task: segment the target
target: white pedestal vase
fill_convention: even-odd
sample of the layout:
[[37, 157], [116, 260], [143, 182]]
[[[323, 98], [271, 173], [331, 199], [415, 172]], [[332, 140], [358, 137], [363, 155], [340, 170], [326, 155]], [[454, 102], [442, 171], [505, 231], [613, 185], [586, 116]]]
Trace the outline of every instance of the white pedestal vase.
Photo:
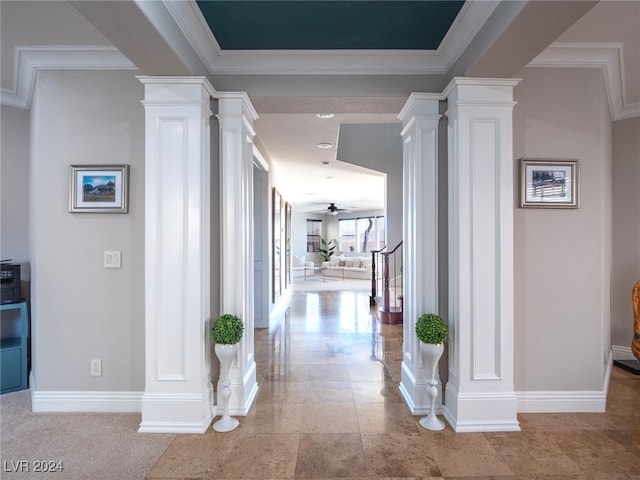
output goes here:
[[220, 378], [222, 386], [222, 392], [218, 392], [218, 405], [222, 400], [223, 414], [221, 419], [214, 423], [213, 429], [218, 432], [227, 432], [233, 430], [239, 425], [239, 421], [229, 415], [229, 409], [228, 405], [231, 394], [230, 386], [229, 373], [231, 365], [237, 353], [237, 344], [228, 345], [215, 343], [215, 352], [220, 361]]
[[419, 422], [424, 428], [437, 431], [445, 429], [445, 424], [435, 416], [435, 402], [438, 392], [437, 388], [438, 382], [436, 373], [439, 361], [444, 351], [444, 344], [429, 344], [421, 342], [421, 350], [423, 363], [427, 368], [429, 373], [428, 388], [427, 393], [430, 399], [430, 410], [427, 416], [421, 418]]

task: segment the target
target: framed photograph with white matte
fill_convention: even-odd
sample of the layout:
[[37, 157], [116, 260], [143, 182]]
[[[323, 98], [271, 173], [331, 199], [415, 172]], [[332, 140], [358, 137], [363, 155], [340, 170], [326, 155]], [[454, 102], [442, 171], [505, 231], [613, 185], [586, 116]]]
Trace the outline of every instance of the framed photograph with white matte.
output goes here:
[[554, 208], [579, 208], [579, 191], [578, 160], [555, 160], [521, 159], [521, 207]]
[[70, 172], [69, 212], [76, 213], [128, 213], [128, 187], [129, 165], [70, 165]]

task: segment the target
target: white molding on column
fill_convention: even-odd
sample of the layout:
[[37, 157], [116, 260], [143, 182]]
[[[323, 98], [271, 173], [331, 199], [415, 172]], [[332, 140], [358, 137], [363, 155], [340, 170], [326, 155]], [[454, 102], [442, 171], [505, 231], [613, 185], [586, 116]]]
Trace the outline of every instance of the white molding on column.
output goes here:
[[256, 368], [254, 353], [254, 270], [254, 248], [253, 203], [254, 121], [259, 117], [245, 92], [217, 92], [220, 147], [220, 211], [221, 232], [220, 251], [221, 279], [220, 312], [238, 315], [245, 322], [245, 333], [239, 345], [237, 357], [230, 370], [231, 393], [228, 406], [232, 415], [247, 415], [257, 393]]
[[12, 90], [3, 88], [0, 95], [2, 104], [23, 109], [29, 109], [35, 85], [38, 70], [137, 70], [136, 66], [117, 49], [111, 46], [20, 46], [15, 48], [14, 59], [14, 86]]
[[445, 415], [455, 431], [519, 431], [516, 396], [513, 387], [513, 162], [512, 130], [513, 89], [519, 80], [457, 78], [444, 90], [449, 102], [447, 115], [449, 123], [449, 319], [450, 325], [449, 348], [449, 380], [446, 387]]
[[602, 69], [611, 117], [614, 121], [640, 116], [640, 102], [628, 103], [626, 93], [625, 66], [622, 43], [582, 43], [556, 42], [549, 46], [530, 62], [527, 66], [532, 67], [577, 68], [598, 68]]
[[140, 76], [139, 80], [145, 87], [145, 163], [145, 391], [142, 399], [140, 432], [179, 432], [204, 433], [213, 419], [213, 389], [210, 378], [210, 340], [207, 327], [210, 321], [210, 118], [210, 102], [213, 89], [206, 78], [200, 77], [156, 77]]
[[[403, 350], [400, 390], [413, 414], [426, 413], [431, 405], [427, 390], [428, 385], [422, 365], [419, 342], [415, 335], [415, 322], [419, 315], [430, 312], [438, 312], [438, 142], [439, 102], [443, 96], [424, 93], [412, 93], [397, 117], [403, 122], [403, 205], [404, 213], [403, 236], [403, 289], [404, 293]], [[442, 395], [437, 400], [440, 407]]]

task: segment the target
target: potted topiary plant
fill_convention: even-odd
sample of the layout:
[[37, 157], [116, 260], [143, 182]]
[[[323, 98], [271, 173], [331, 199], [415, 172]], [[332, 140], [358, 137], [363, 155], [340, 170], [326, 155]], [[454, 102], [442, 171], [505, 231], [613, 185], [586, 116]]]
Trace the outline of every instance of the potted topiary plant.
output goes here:
[[436, 374], [439, 361], [444, 351], [444, 343], [448, 335], [448, 324], [438, 314], [432, 313], [427, 313], [420, 316], [415, 325], [415, 330], [416, 336], [421, 343], [421, 349], [423, 364], [428, 368], [428, 382], [429, 386], [427, 390], [431, 403], [429, 414], [425, 417], [421, 418], [419, 423], [425, 428], [432, 430], [440, 430], [444, 429], [444, 423], [435, 416], [435, 402], [438, 392], [437, 388], [438, 382]]
[[428, 313], [420, 316], [416, 322], [415, 329], [417, 338], [423, 343], [436, 345], [441, 344], [447, 339], [448, 333], [448, 325], [438, 314], [432, 313]]
[[212, 339], [215, 344], [228, 345], [233, 345], [238, 343], [242, 338], [244, 331], [244, 324], [238, 316], [231, 314], [223, 314], [216, 319], [211, 328]]
[[244, 324], [238, 316], [231, 314], [223, 314], [216, 319], [211, 328], [211, 338], [215, 345], [215, 352], [220, 361], [220, 376], [218, 394], [222, 390], [221, 394], [223, 402], [223, 413], [222, 418], [213, 425], [213, 429], [219, 432], [227, 432], [233, 430], [239, 425], [239, 421], [231, 417], [228, 410], [228, 401], [231, 394], [230, 387], [229, 373], [232, 362], [237, 353], [237, 344], [242, 338], [244, 331]]

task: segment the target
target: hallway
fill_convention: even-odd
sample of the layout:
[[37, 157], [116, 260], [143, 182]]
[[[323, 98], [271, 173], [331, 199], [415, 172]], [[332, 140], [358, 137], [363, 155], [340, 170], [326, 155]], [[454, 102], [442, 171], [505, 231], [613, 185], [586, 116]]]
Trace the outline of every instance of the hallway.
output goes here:
[[547, 478], [581, 480], [611, 479], [628, 480], [640, 478], [640, 378], [614, 367], [605, 414], [522, 414], [518, 416], [522, 429], [520, 433], [454, 433], [449, 426], [442, 432], [429, 432], [418, 425], [419, 416], [412, 416], [398, 391], [402, 350], [402, 326], [382, 325], [370, 316], [367, 292], [326, 291], [322, 292], [293, 291], [290, 308], [270, 334], [265, 330], [256, 330], [256, 359], [258, 370], [259, 393], [249, 415], [239, 418], [240, 426], [232, 432], [220, 434], [209, 428], [205, 435], [178, 435], [147, 476], [147, 480], [200, 478], [221, 479], [358, 478], [426, 478], [454, 480], [459, 478], [536, 479]]

